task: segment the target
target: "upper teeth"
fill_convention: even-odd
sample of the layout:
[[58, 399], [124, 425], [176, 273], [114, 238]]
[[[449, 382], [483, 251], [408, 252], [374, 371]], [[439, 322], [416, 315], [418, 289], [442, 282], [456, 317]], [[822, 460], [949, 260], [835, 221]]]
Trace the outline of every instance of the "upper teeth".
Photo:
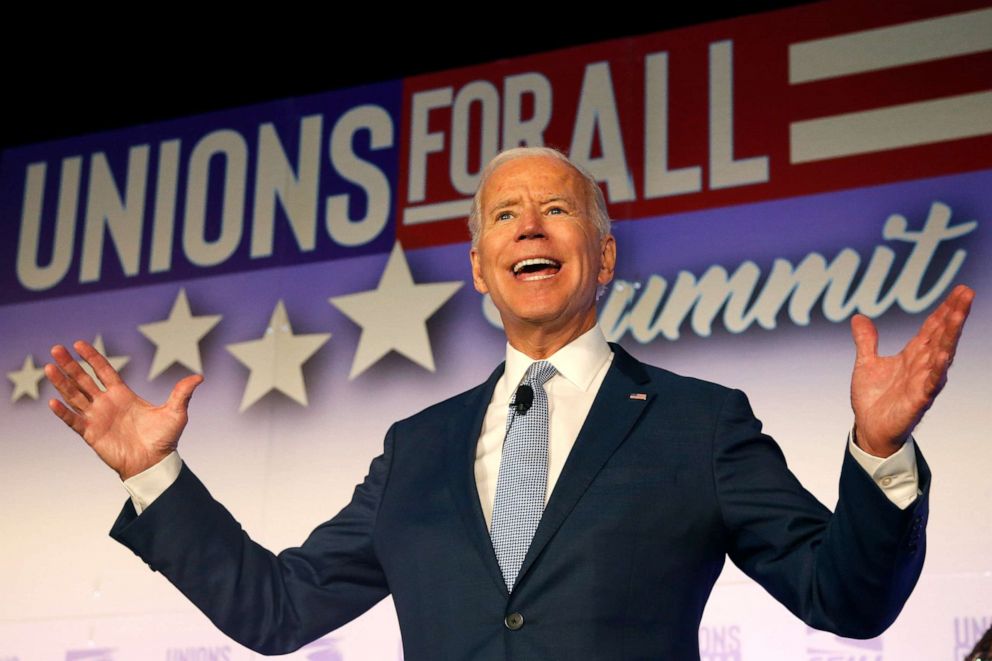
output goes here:
[[532, 258], [530, 259], [526, 259], [516, 263], [513, 266], [513, 272], [517, 275], [524, 267], [535, 265], [545, 265], [555, 267], [560, 266], [557, 262], [548, 258]]

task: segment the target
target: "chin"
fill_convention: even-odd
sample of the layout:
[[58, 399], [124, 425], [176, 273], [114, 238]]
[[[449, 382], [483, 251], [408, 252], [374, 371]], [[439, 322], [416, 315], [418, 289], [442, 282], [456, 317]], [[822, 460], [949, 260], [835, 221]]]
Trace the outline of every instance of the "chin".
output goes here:
[[522, 311], [519, 317], [523, 322], [532, 325], [537, 325], [551, 327], [563, 327], [573, 323], [580, 323], [584, 321], [586, 316], [585, 314], [580, 314], [566, 308], [551, 308], [543, 307]]

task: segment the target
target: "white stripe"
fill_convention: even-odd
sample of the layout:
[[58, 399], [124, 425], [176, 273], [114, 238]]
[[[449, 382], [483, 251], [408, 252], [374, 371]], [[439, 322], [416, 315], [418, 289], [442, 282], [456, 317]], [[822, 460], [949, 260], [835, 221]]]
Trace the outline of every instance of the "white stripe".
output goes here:
[[974, 53], [992, 49], [992, 9], [982, 9], [942, 17], [911, 22], [889, 27], [860, 31], [832, 37], [796, 43], [789, 46], [789, 83], [795, 84]]
[[975, 93], [791, 123], [790, 128], [790, 162], [800, 163], [983, 135], [992, 134], [992, 91]]
[[407, 207], [403, 212], [403, 225], [413, 225], [467, 217], [470, 211], [472, 199], [422, 205], [414, 207]]

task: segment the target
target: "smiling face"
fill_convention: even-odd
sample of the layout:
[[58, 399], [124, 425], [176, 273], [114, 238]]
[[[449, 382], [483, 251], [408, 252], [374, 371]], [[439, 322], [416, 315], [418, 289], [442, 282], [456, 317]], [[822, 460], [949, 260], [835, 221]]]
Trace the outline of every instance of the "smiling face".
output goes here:
[[501, 316], [508, 339], [518, 350], [531, 343], [528, 338], [538, 338], [543, 347], [550, 340], [554, 351], [591, 328], [596, 322], [595, 300], [597, 288], [612, 281], [615, 263], [615, 242], [612, 236], [601, 237], [591, 218], [585, 180], [574, 168], [554, 157], [536, 156], [512, 159], [497, 168], [486, 181], [481, 197], [480, 238], [471, 252], [474, 285], [480, 293], [489, 293]]

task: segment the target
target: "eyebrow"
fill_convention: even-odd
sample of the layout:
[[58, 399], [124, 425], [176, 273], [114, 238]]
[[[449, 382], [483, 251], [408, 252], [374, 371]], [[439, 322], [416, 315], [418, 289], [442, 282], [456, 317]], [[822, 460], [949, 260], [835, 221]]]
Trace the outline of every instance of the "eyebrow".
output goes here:
[[541, 206], [554, 202], [563, 202], [567, 204], [573, 204], [574, 202], [571, 198], [563, 195], [556, 195], [551, 197], [544, 199], [538, 204], [543, 205]]
[[[487, 212], [488, 215], [507, 208], [520, 205], [520, 197], [514, 197], [512, 198], [506, 198], [492, 205]], [[575, 203], [570, 197], [562, 195], [553, 195], [538, 202], [540, 206], [555, 202], [562, 202], [570, 205]]]
[[486, 215], [494, 213], [497, 211], [505, 208], [514, 206], [520, 203], [520, 197], [516, 197], [512, 198], [506, 198], [490, 206]]

